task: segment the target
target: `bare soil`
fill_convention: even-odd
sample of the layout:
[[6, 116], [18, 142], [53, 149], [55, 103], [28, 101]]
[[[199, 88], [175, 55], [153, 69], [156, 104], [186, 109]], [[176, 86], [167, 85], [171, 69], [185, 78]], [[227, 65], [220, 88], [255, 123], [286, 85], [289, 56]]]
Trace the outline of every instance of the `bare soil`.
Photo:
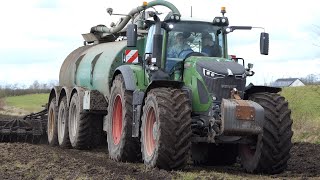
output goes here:
[[[146, 169], [143, 163], [130, 163], [114, 162], [108, 158], [106, 147], [101, 147], [97, 149], [87, 151], [71, 149], [63, 149], [59, 147], [51, 147], [45, 144], [41, 144], [37, 145], [24, 143], [0, 143], [0, 179], [183, 179], [187, 178], [192, 179], [320, 179], [320, 145], [308, 143], [295, 143], [291, 151], [291, 157], [288, 163], [288, 167], [286, 171], [280, 174], [274, 175], [254, 175], [245, 173], [238, 163], [227, 167], [223, 166], [209, 167], [195, 167], [191, 164], [183, 171], [168, 171], [156, 169]], [[13, 117], [0, 115], [0, 119], [9, 119]]]

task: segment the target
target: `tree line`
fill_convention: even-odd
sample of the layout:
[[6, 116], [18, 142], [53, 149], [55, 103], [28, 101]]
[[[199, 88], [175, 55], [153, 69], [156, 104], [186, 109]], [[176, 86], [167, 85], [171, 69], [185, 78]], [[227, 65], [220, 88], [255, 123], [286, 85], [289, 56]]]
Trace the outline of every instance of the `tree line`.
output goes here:
[[308, 85], [319, 85], [320, 83], [320, 74], [316, 75], [317, 74], [310, 74], [305, 77], [299, 79], [305, 84]]
[[13, 84], [0, 85], [0, 98], [6, 97], [9, 96], [17, 96], [29, 94], [42, 93], [49, 93], [52, 87], [56, 86], [59, 83], [56, 81], [51, 81], [47, 83], [40, 83], [39, 81], [35, 80], [30, 86], [22, 85], [17, 83]]

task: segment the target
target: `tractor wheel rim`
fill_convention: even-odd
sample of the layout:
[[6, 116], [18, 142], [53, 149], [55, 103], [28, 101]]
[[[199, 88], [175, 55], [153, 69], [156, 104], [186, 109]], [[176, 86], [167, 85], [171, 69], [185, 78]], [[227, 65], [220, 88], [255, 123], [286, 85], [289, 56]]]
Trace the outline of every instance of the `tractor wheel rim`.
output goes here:
[[117, 95], [115, 99], [113, 107], [112, 122], [112, 131], [113, 143], [116, 145], [118, 145], [120, 142], [122, 131], [122, 101], [120, 95]]
[[151, 108], [148, 110], [146, 122], [146, 127], [144, 132], [145, 142], [144, 141], [146, 151], [148, 156], [151, 156], [153, 153], [155, 149], [156, 139], [157, 134], [158, 134], [157, 129], [158, 129], [156, 121], [155, 112], [153, 108]]

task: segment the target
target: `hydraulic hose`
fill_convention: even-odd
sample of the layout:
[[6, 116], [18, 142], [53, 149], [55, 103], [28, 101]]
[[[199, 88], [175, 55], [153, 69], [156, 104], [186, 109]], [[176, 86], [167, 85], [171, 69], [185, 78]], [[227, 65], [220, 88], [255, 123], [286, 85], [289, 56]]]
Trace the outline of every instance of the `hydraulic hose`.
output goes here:
[[95, 26], [91, 28], [91, 32], [98, 32], [111, 34], [116, 33], [122, 30], [127, 24], [133, 16], [137, 13], [139, 13], [144, 10], [154, 6], [161, 5], [166, 7], [170, 9], [174, 15], [176, 15], [181, 16], [181, 15], [179, 11], [172, 3], [162, 0], [156, 0], [150, 2], [145, 6], [139, 6], [131, 10], [122, 20], [118, 26], [109, 28], [104, 26]]

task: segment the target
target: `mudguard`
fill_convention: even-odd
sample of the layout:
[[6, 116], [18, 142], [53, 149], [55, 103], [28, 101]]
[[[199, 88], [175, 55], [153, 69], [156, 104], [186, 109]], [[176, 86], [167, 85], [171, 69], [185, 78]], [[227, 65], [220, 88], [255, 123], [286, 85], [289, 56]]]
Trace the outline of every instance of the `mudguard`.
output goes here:
[[[55, 86], [51, 89], [48, 102], [48, 106], [50, 104], [52, 99], [54, 98], [59, 99], [60, 92], [62, 88], [61, 86]], [[57, 107], [59, 102], [57, 101], [56, 101], [56, 105]]]
[[256, 86], [251, 83], [245, 88], [244, 99], [248, 99], [251, 93], [252, 94], [262, 92], [277, 93], [281, 91], [282, 89], [277, 87], [263, 86]]
[[125, 86], [127, 90], [134, 91], [136, 88], [135, 82], [136, 82], [134, 73], [132, 69], [131, 69], [129, 65], [121, 65], [123, 66], [119, 66], [115, 71], [113, 78], [114, 79], [116, 75], [121, 74], [122, 74], [123, 77], [125, 82]]
[[70, 103], [72, 88], [73, 87], [64, 87], [66, 86], [62, 87], [61, 92], [59, 94], [59, 99], [58, 103], [60, 103], [62, 98], [65, 96], [66, 96], [68, 106]]

